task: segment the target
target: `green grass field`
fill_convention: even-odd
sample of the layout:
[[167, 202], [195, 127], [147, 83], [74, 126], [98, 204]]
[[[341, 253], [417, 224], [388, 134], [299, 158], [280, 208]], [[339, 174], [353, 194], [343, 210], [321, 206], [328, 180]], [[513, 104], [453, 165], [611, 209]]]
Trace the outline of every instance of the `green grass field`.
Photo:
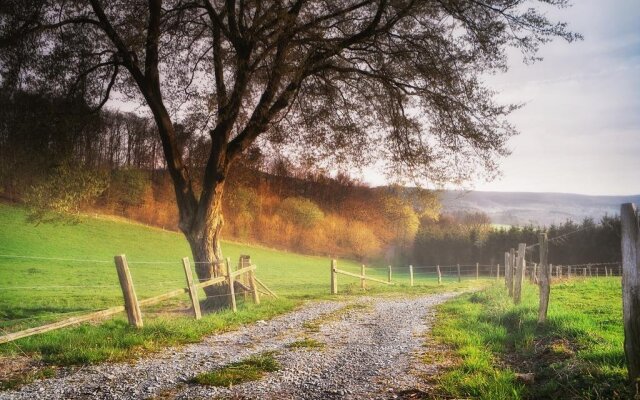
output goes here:
[[[75, 315], [119, 305], [123, 302], [113, 258], [117, 254], [126, 254], [138, 297], [142, 299], [185, 286], [182, 258], [190, 255], [188, 245], [181, 234], [107, 217], [84, 217], [76, 225], [48, 224], [33, 225], [26, 222], [24, 209], [0, 203], [0, 329], [5, 333], [40, 325]], [[43, 334], [0, 345], [0, 354], [26, 353], [42, 357], [45, 361], [60, 364], [86, 363], [127, 358], [145, 350], [157, 350], [166, 345], [196, 341], [208, 333], [232, 328], [238, 324], [266, 318], [292, 309], [304, 299], [315, 299], [329, 296], [330, 272], [330, 257], [309, 256], [231, 242], [222, 242], [223, 253], [235, 263], [241, 254], [249, 254], [257, 268], [257, 276], [281, 297], [278, 301], [266, 299], [260, 307], [241, 303], [238, 315], [223, 312], [207, 315], [202, 321], [194, 322], [186, 311], [188, 307], [188, 295], [142, 310], [146, 328], [139, 331], [129, 328], [124, 317], [119, 316], [98, 324], [87, 324]], [[408, 267], [394, 269], [393, 280], [399, 285], [387, 287], [376, 283], [369, 283], [369, 293], [419, 293], [461, 289], [487, 283], [468, 279], [459, 284], [453, 276], [445, 276], [444, 285], [438, 286], [434, 274], [425, 274], [416, 268], [415, 287], [409, 288]], [[339, 279], [339, 291], [341, 295], [361, 294], [358, 279], [341, 275]], [[366, 271], [368, 275], [386, 279], [387, 269], [382, 266], [373, 266]], [[338, 260], [339, 268], [359, 273], [359, 264], [349, 260]]]
[[[480, 292], [464, 295], [439, 307], [437, 323], [432, 332], [433, 339], [449, 346], [451, 351], [439, 356], [454, 361], [438, 379], [438, 390], [443, 397], [491, 399], [603, 399], [630, 398], [626, 390], [626, 373], [623, 344], [621, 285], [619, 277], [582, 280], [578, 279], [558, 282], [552, 286], [547, 325], [537, 326], [538, 287], [527, 284], [524, 289], [522, 303], [515, 307], [502, 284]], [[527, 386], [516, 379], [515, 373], [535, 373], [535, 384]]]

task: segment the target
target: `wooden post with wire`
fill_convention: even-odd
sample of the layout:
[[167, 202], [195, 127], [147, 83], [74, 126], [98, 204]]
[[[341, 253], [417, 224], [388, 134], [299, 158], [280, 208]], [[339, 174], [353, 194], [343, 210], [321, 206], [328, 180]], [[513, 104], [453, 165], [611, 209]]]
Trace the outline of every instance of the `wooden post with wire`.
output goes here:
[[442, 283], [442, 275], [441, 270], [439, 265], [436, 266], [437, 272], [438, 284], [441, 285]]
[[390, 283], [392, 279], [392, 268], [390, 264], [388, 267], [388, 282]]
[[366, 269], [365, 264], [362, 264], [361, 267], [361, 274], [363, 278], [360, 279], [360, 281], [361, 289], [365, 290], [366, 288], [366, 281], [364, 277], [366, 276]]
[[331, 266], [331, 294], [337, 294], [338, 292], [337, 279], [337, 275], [336, 271], [337, 267], [337, 262], [334, 258], [333, 260], [332, 258], [330, 268]]
[[460, 264], [457, 264], [457, 272], [458, 282], [461, 282], [461, 275], [460, 268]]
[[235, 291], [234, 276], [231, 270], [231, 265], [230, 258], [226, 258], [226, 265], [227, 281], [229, 288], [229, 303], [234, 313], [237, 312], [237, 308], [235, 295]]
[[504, 262], [505, 260], [504, 267], [504, 274], [505, 286], [508, 290], [509, 284], [509, 264], [510, 256], [508, 252], [505, 252], [504, 255], [505, 255]]
[[515, 255], [515, 251], [512, 247], [507, 255], [508, 263], [507, 267], [508, 275], [507, 281], [508, 295], [513, 298], [514, 284], [514, 273]]
[[192, 303], [193, 310], [195, 319], [197, 320], [201, 319], [201, 310], [197, 290], [195, 286], [191, 269], [190, 262], [188, 257], [183, 257], [182, 261], [190, 299]]
[[540, 274], [539, 287], [539, 300], [538, 323], [541, 324], [546, 322], [550, 292], [550, 285], [549, 268], [547, 268], [548, 250], [548, 241], [546, 233], [540, 233], [539, 236], [540, 266], [539, 270]]
[[631, 203], [621, 204], [621, 228], [622, 236], [621, 240], [622, 260], [622, 283], [624, 338], [624, 346], [629, 378], [632, 388], [632, 394], [636, 400], [640, 395], [640, 219], [635, 204]]
[[414, 286], [414, 282], [413, 267], [412, 265], [409, 265], [410, 283], [411, 288], [412, 287]]
[[128, 319], [129, 324], [137, 328], [142, 328], [143, 324], [141, 312], [137, 297], [131, 277], [127, 261], [126, 256], [123, 254], [114, 257], [117, 272], [124, 299], [124, 304]]
[[514, 283], [514, 287], [513, 294], [514, 304], [519, 304], [521, 300], [522, 289], [523, 281], [524, 281], [525, 267], [526, 260], [525, 259], [526, 244], [520, 243], [519, 245], [517, 258], [516, 263], [516, 267]]

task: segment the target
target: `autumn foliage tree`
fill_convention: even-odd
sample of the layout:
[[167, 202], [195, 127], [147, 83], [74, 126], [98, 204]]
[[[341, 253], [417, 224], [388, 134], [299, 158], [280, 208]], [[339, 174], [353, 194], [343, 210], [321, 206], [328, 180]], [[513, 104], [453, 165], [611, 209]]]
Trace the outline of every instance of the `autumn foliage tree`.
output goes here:
[[[506, 69], [506, 48], [518, 47], [527, 59], [534, 59], [539, 45], [555, 37], [576, 39], [563, 23], [551, 22], [540, 7], [565, 6], [568, 0], [350, 0], [316, 1], [208, 0], [32, 0], [6, 0], [0, 7], [0, 65], [4, 87], [27, 87], [37, 90], [82, 94], [91, 107], [102, 107], [114, 93], [121, 98], [141, 101], [153, 116], [175, 190], [180, 227], [191, 247], [200, 279], [209, 279], [209, 264], [222, 259], [219, 240], [223, 224], [222, 201], [226, 182], [234, 164], [253, 145], [291, 155], [306, 163], [329, 162], [356, 166], [375, 162], [402, 176], [440, 182], [465, 180], [478, 171], [494, 174], [498, 157], [507, 153], [505, 142], [515, 131], [504, 119], [515, 106], [495, 104], [492, 93], [481, 82], [481, 74]], [[202, 170], [191, 171], [179, 146], [178, 123], [188, 113], [196, 130], [211, 136], [210, 152], [194, 166]]]

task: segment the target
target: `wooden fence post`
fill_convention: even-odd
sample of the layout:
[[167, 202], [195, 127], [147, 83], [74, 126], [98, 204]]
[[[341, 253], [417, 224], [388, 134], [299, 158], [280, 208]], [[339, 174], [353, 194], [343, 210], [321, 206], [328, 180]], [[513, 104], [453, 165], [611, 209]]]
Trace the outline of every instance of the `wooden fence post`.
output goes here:
[[330, 268], [331, 266], [331, 294], [338, 294], [337, 275], [336, 270], [337, 266], [337, 262], [334, 258], [333, 260], [332, 258]]
[[[363, 278], [360, 279], [361, 289], [366, 289], [366, 280]], [[365, 264], [362, 264], [361, 267], [361, 276], [366, 276], [366, 269]]]
[[515, 251], [512, 247], [512, 249], [510, 249], [508, 260], [509, 258], [509, 266], [508, 264], [509, 275], [507, 284], [508, 290], [508, 295], [513, 298], [514, 284], [514, 277], [515, 255]]
[[[250, 277], [250, 273], [246, 273], [239, 276], [234, 280], [238, 281], [241, 285], [241, 286], [249, 289], [251, 288]], [[250, 265], [250, 256], [246, 255], [241, 255], [235, 269], [236, 271]], [[246, 303], [249, 294], [247, 290], [242, 290], [243, 299]]]
[[[258, 286], [256, 281], [255, 270], [252, 270], [247, 273], [247, 278], [250, 291], [251, 291], [253, 300], [255, 304], [260, 304], [260, 294], [258, 290]], [[243, 267], [250, 266], [252, 263], [249, 255], [245, 256], [241, 256], [241, 266]]]
[[540, 268], [539, 301], [538, 323], [541, 324], [546, 322], [548, 307], [550, 292], [550, 287], [549, 270], [547, 266], [548, 250], [548, 242], [546, 233], [539, 233]]
[[438, 284], [441, 285], [442, 283], [442, 277], [441, 270], [439, 265], [436, 266], [437, 270]]
[[587, 268], [585, 267], [583, 267], [583, 276], [586, 277], [587, 275]]
[[571, 278], [571, 266], [569, 266], [571, 265], [567, 266], [567, 278]]
[[622, 258], [623, 313], [624, 331], [624, 346], [627, 362], [628, 372], [634, 398], [640, 397], [640, 256], [640, 222], [638, 213], [634, 204], [626, 203], [621, 205], [621, 224], [622, 238], [621, 242]]
[[500, 275], [500, 264], [497, 264], [496, 267], [496, 281], [498, 281], [499, 283]]
[[191, 269], [189, 259], [187, 256], [182, 259], [186, 279], [189, 292], [189, 296], [192, 303], [195, 320], [201, 319], [201, 312], [200, 305], [196, 288], [194, 283]]
[[534, 263], [533, 269], [530, 276], [530, 280], [532, 284], [538, 284], [538, 275], [537, 277], [538, 271], [538, 264], [536, 263]]
[[608, 268], [606, 265], [604, 268], [605, 273], [605, 277], [608, 277]]
[[522, 285], [523, 285], [525, 270], [525, 265], [526, 261], [525, 258], [526, 244], [520, 242], [519, 246], [516, 264], [516, 270], [514, 282], [514, 288], [513, 295], [515, 304], [519, 304], [521, 300]]
[[461, 282], [461, 275], [460, 268], [460, 264], [457, 264], [457, 272], [458, 282]]
[[504, 269], [505, 286], [508, 290], [509, 286], [509, 266], [510, 256], [509, 252], [506, 252], [504, 253], [505, 257], [504, 262], [505, 260]]
[[231, 269], [230, 258], [226, 258], [226, 265], [227, 281], [229, 288], [229, 299], [230, 305], [234, 313], [237, 312], [237, 308], [235, 295], [235, 291], [234, 278]]
[[414, 285], [413, 265], [409, 265], [410, 281], [410, 286], [413, 287]]
[[391, 282], [392, 278], [392, 268], [390, 264], [388, 267], [388, 282]]
[[479, 263], [476, 263], [476, 280], [480, 279], [479, 278]]
[[131, 277], [126, 257], [123, 253], [122, 255], [114, 256], [119, 281], [122, 289], [127, 316], [129, 324], [138, 328], [142, 328], [143, 324], [140, 307], [138, 302], [137, 297]]

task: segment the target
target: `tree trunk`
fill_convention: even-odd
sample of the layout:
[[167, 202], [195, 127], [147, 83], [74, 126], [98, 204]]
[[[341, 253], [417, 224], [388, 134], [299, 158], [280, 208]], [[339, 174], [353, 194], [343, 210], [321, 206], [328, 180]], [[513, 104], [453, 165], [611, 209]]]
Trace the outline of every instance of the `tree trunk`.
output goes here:
[[[195, 271], [200, 282], [206, 281], [214, 277], [222, 276], [226, 274], [223, 257], [220, 245], [221, 232], [224, 222], [222, 211], [222, 204], [224, 181], [220, 181], [215, 185], [210, 201], [201, 202], [190, 229], [185, 234], [190, 245], [195, 263]], [[212, 309], [218, 309], [229, 305], [228, 288], [226, 282], [220, 284], [203, 288], [207, 297], [205, 308]]]

